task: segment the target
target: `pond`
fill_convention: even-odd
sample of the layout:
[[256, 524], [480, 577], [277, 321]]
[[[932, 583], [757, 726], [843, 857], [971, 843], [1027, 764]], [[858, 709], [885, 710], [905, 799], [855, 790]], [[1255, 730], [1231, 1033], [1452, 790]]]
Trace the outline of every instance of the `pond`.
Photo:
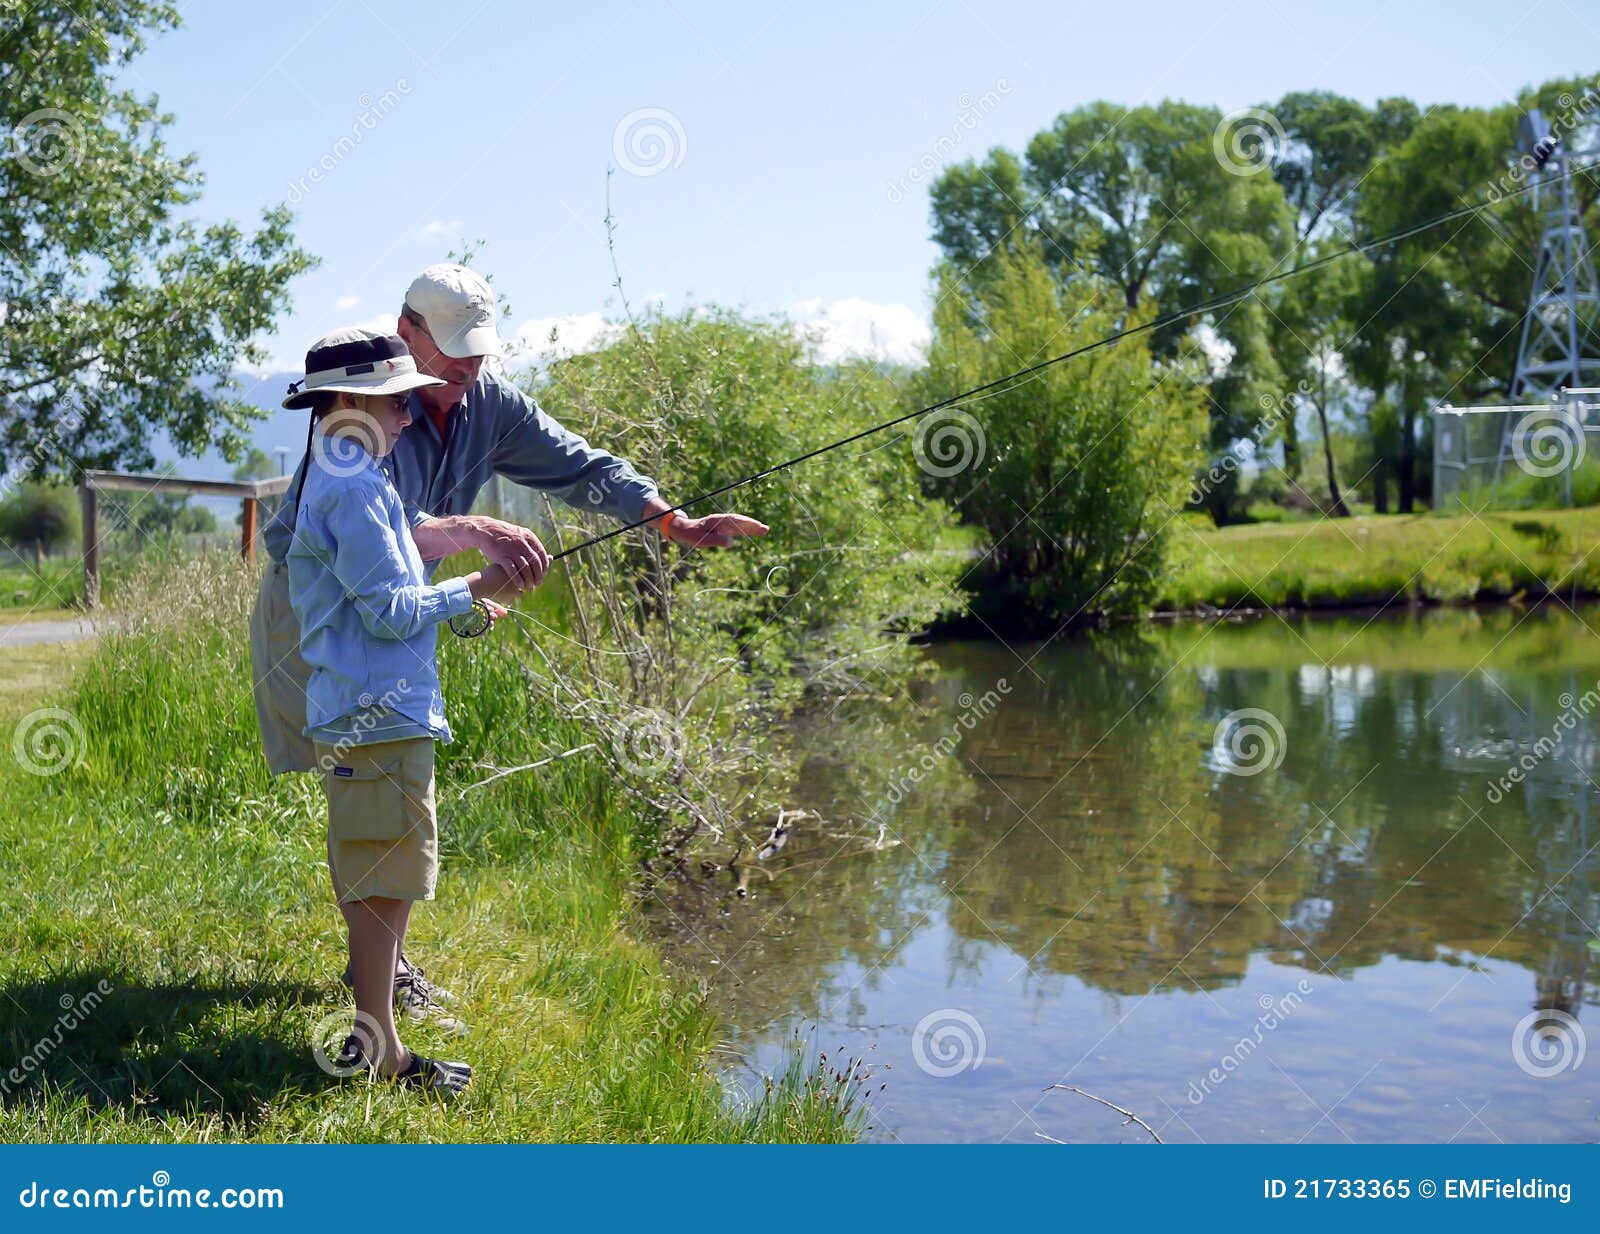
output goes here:
[[1135, 1112], [1167, 1142], [1582, 1141], [1600, 1140], [1600, 1055], [1585, 1060], [1600, 995], [1600, 609], [1553, 605], [1186, 624], [1033, 645], [962, 642], [928, 648], [933, 671], [916, 709], [853, 700], [795, 726], [806, 760], [794, 806], [806, 809], [778, 853], [744, 871], [745, 897], [722, 870], [665, 893], [650, 912], [674, 958], [707, 978], [744, 1076], [779, 1066], [797, 1031], [812, 1049], [869, 1059], [873, 1139], [1014, 1142], [1146, 1141], [1146, 1131], [1066, 1085]]

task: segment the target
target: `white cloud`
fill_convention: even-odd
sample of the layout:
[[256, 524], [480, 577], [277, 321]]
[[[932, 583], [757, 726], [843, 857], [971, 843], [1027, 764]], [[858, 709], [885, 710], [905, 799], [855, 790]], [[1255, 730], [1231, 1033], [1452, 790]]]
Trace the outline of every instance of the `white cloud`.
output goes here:
[[[925, 316], [904, 304], [876, 304], [855, 296], [831, 301], [815, 298], [790, 303], [784, 313], [797, 331], [815, 336], [817, 357], [828, 364], [848, 357], [865, 357], [905, 364], [919, 364], [931, 336]], [[513, 338], [524, 358], [541, 364], [557, 356], [577, 354], [606, 344], [621, 328], [596, 311], [528, 319], [515, 329]], [[549, 340], [554, 329], [557, 341]]]
[[918, 364], [932, 335], [926, 316], [906, 305], [873, 303], [856, 296], [829, 301], [813, 298], [792, 303], [785, 310], [799, 327], [818, 336], [817, 356], [826, 363], [849, 357], [864, 357], [904, 364]]
[[[556, 356], [580, 353], [601, 345], [618, 328], [597, 311], [531, 319], [521, 324], [514, 332], [514, 340], [526, 358], [536, 362], [544, 362]], [[552, 330], [556, 335], [556, 342], [551, 342]]]
[[360, 296], [350, 295], [346, 295], [338, 298], [335, 302], [334, 307], [336, 311], [346, 311], [358, 307], [362, 302]]
[[397, 330], [398, 316], [396, 312], [384, 312], [352, 324], [364, 329], [384, 334], [394, 334]]
[[459, 220], [436, 220], [428, 221], [417, 233], [417, 238], [425, 240], [453, 239], [459, 236], [461, 227]]

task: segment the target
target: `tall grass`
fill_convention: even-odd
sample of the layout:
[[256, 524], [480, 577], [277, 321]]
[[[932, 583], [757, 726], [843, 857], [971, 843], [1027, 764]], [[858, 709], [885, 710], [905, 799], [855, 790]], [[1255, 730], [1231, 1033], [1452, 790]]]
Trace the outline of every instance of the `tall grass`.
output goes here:
[[[322, 797], [311, 776], [270, 779], [257, 748], [245, 631], [256, 574], [222, 555], [157, 563], [125, 584], [113, 626], [53, 702], [71, 717], [59, 723], [76, 759], [57, 775], [35, 776], [8, 759], [0, 773], [8, 805], [8, 876], [0, 890], [0, 1057], [37, 1063], [0, 1093], [0, 1140], [802, 1140], [850, 1140], [861, 1125], [851, 1090], [809, 1082], [807, 1068], [777, 1077], [779, 1100], [732, 1098], [707, 1061], [717, 1040], [713, 1000], [668, 971], [642, 932], [631, 888], [653, 835], [618, 793], [604, 761], [585, 753], [462, 792], [489, 774], [476, 764], [515, 765], [583, 744], [583, 733], [534, 701], [517, 658], [493, 640], [441, 639], [443, 684], [458, 742], [439, 751], [439, 804], [443, 857], [439, 898], [415, 911], [407, 952], [459, 998], [473, 1032], [458, 1042], [421, 1027], [402, 1031], [417, 1049], [471, 1061], [477, 1074], [467, 1097], [451, 1106], [364, 1082], [333, 1083], [313, 1062], [312, 1027], [349, 1005], [340, 983], [344, 933], [326, 882]], [[63, 1007], [88, 1005], [81, 1022], [62, 1032]]]

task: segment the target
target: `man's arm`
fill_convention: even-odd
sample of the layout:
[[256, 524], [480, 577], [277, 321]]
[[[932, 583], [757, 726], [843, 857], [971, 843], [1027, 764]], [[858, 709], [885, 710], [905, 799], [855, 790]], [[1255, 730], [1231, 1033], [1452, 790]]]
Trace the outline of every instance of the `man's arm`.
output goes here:
[[[660, 495], [653, 480], [640, 475], [628, 462], [595, 447], [554, 420], [525, 393], [510, 384], [496, 380], [485, 384], [498, 397], [502, 428], [495, 463], [497, 472], [519, 483], [547, 491], [577, 508], [604, 513], [625, 524], [665, 515], [673, 508]], [[678, 512], [666, 524], [667, 539], [689, 547], [730, 547], [737, 537], [765, 535], [769, 528], [754, 519], [736, 514], [713, 514], [698, 519]]]
[[[642, 476], [627, 462], [594, 447], [559, 424], [522, 391], [494, 377], [481, 386], [488, 398], [484, 410], [493, 414], [498, 436], [493, 461], [495, 471], [518, 483], [548, 492], [575, 507], [606, 514], [624, 524], [667, 515], [672, 506], [660, 497], [652, 480]], [[414, 520], [412, 533], [423, 559], [436, 560], [465, 549], [477, 549], [507, 572], [523, 589], [538, 585], [549, 566], [549, 553], [529, 529], [488, 517], [468, 515]], [[757, 520], [736, 514], [715, 514], [696, 519], [679, 512], [666, 521], [666, 538], [689, 547], [730, 547], [737, 537], [765, 535], [768, 528]]]
[[528, 529], [487, 516], [463, 515], [459, 516], [428, 517], [413, 525], [412, 534], [420, 556], [427, 561], [437, 561], [456, 552], [477, 548], [493, 564], [502, 568], [520, 590], [538, 586], [549, 566], [549, 555], [537, 536]]
[[638, 473], [630, 463], [590, 444], [546, 413], [530, 396], [507, 381], [492, 376], [480, 386], [484, 395], [484, 410], [492, 415], [497, 438], [493, 458], [494, 470], [514, 482], [540, 490], [577, 509], [603, 514], [625, 524], [644, 518], [645, 504], [658, 493], [654, 481]]

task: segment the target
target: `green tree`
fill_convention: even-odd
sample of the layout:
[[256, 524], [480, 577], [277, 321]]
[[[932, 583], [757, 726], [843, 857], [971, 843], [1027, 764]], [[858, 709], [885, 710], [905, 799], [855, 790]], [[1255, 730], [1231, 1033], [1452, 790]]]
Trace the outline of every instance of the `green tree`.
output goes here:
[[[1238, 125], [1214, 108], [1166, 100], [1158, 105], [1128, 108], [1097, 101], [1064, 113], [1031, 140], [1023, 160], [1004, 150], [950, 168], [932, 185], [933, 235], [947, 261], [969, 280], [982, 277], [1009, 236], [1022, 233], [1037, 240], [1045, 259], [1063, 286], [1087, 273], [1119, 289], [1126, 311], [1169, 311], [1236, 288], [1280, 268], [1295, 241], [1295, 221], [1277, 181], [1268, 172], [1270, 151], [1258, 145], [1241, 151], [1229, 144]], [[1207, 386], [1212, 452], [1221, 453], [1260, 426], [1263, 399], [1283, 385], [1271, 344], [1272, 322], [1264, 304], [1254, 296], [1200, 320], [1159, 331], [1150, 348], [1160, 359], [1172, 359], [1198, 331], [1218, 339], [1216, 364], [1195, 374]], [[1218, 520], [1227, 518], [1231, 484], [1204, 490]]]
[[1416, 124], [1420, 111], [1409, 99], [1397, 98], [1380, 100], [1374, 108], [1342, 96], [1320, 91], [1289, 93], [1269, 110], [1283, 128], [1286, 140], [1273, 161], [1273, 172], [1296, 218], [1297, 235], [1304, 241], [1319, 233], [1348, 230], [1361, 185], [1378, 158], [1407, 137]]
[[[1155, 363], [1141, 337], [1070, 363], [1048, 368], [1026, 382], [952, 412], [949, 438], [966, 451], [968, 466], [948, 449], [941, 456], [934, 416], [922, 429], [933, 490], [953, 503], [966, 521], [984, 528], [992, 542], [973, 586], [979, 614], [1059, 624], [1135, 610], [1148, 599], [1161, 570], [1168, 526], [1181, 510], [1204, 435], [1204, 390], [1194, 378], [1195, 356]], [[1120, 289], [1090, 274], [1062, 281], [1033, 238], [1007, 241], [986, 278], [973, 285], [947, 266], [942, 270], [926, 379], [928, 394], [979, 387], [1021, 367], [1104, 336], [1123, 323], [1148, 319], [1148, 307], [1129, 317]]]
[[[774, 720], [788, 714], [804, 695], [890, 692], [916, 662], [908, 638], [961, 605], [956, 581], [967, 565], [954, 511], [923, 492], [911, 452], [886, 434], [802, 463], [694, 510], [735, 508], [767, 522], [772, 533], [726, 553], [685, 553], [647, 532], [622, 536], [566, 559], [534, 601], [552, 626], [571, 628], [575, 638], [539, 639], [538, 677], [565, 713], [585, 716], [608, 751], [649, 749], [649, 757], [617, 758], [618, 776], [639, 789], [652, 816], [710, 824], [722, 836], [744, 842], [751, 820], [772, 817], [793, 777], [789, 754], [778, 748]], [[731, 311], [705, 307], [670, 316], [652, 312], [594, 352], [556, 360], [537, 385], [540, 400], [559, 420], [635, 462], [673, 500], [684, 500], [888, 419], [908, 404], [903, 376], [864, 361], [825, 366], [789, 323], [752, 321]], [[564, 548], [612, 526], [553, 505], [551, 548]]]
[[248, 481], [272, 478], [279, 474], [279, 466], [261, 447], [251, 444], [242, 460], [233, 469], [232, 478], [237, 481]]
[[[1514, 365], [1519, 320], [1526, 302], [1536, 227], [1527, 201], [1517, 200], [1375, 251], [1359, 268], [1345, 316], [1358, 325], [1343, 351], [1351, 369], [1376, 403], [1394, 412], [1380, 427], [1392, 435], [1393, 451], [1379, 450], [1379, 457], [1392, 465], [1400, 513], [1411, 513], [1418, 497], [1423, 411], [1439, 401], [1471, 402], [1504, 392]], [[1355, 215], [1365, 235], [1384, 234], [1414, 221], [1486, 201], [1488, 190], [1512, 163], [1516, 109], [1436, 108], [1385, 158], [1375, 165], [1363, 186]], [[1387, 488], [1380, 472], [1379, 492]]]
[[79, 523], [78, 501], [72, 490], [61, 485], [32, 482], [22, 484], [0, 503], [0, 538], [20, 548], [31, 547], [37, 559], [77, 534]]
[[0, 95], [10, 156], [0, 162], [0, 301], [6, 308], [0, 339], [0, 470], [21, 464], [33, 476], [80, 467], [150, 467], [150, 437], [162, 428], [182, 452], [196, 454], [213, 445], [232, 458], [244, 445], [243, 427], [261, 413], [236, 397], [229, 376], [238, 361], [266, 358], [250, 340], [269, 329], [288, 305], [288, 282], [314, 263], [292, 240], [287, 209], [270, 208], [253, 234], [230, 221], [203, 225], [183, 215], [199, 194], [202, 178], [193, 155], [178, 156], [166, 145], [160, 101], [118, 88], [118, 78], [143, 49], [147, 37], [178, 25], [176, 7], [153, 0], [114, 0], [88, 7], [65, 0], [0, 7]]
[[[1349, 382], [1342, 349], [1353, 328], [1347, 314], [1361, 272], [1351, 258], [1327, 266], [1300, 280], [1275, 299], [1272, 312], [1280, 330], [1275, 346], [1287, 384], [1285, 392], [1274, 401], [1274, 412], [1291, 423], [1302, 409], [1310, 407], [1316, 418], [1329, 497], [1327, 512], [1336, 518], [1350, 515], [1338, 476], [1332, 440], [1332, 421], [1339, 408], [1349, 402]], [[1342, 236], [1308, 242], [1306, 260], [1314, 260], [1328, 250], [1347, 246]], [[1294, 440], [1294, 433], [1285, 432], [1285, 441]]]

